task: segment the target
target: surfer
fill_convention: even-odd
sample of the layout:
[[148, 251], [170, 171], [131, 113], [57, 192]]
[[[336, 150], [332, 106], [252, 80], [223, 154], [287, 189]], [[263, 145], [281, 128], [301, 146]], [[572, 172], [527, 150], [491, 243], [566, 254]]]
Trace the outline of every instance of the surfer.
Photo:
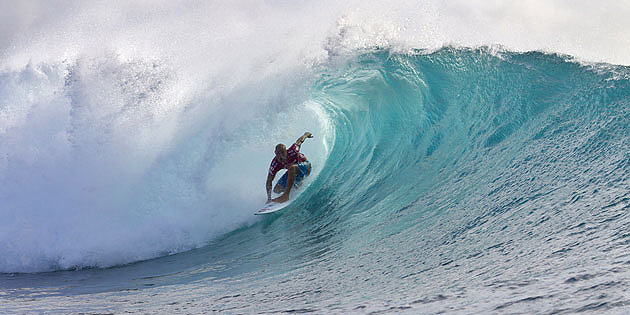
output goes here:
[[[280, 203], [288, 201], [290, 189], [294, 186], [298, 188], [304, 177], [309, 176], [311, 169], [311, 164], [307, 159], [305, 155], [299, 152], [302, 143], [308, 138], [314, 137], [310, 132], [305, 132], [302, 136], [297, 139], [294, 144], [287, 149], [284, 144], [278, 144], [275, 148], [275, 156], [272, 160], [269, 169], [266, 185], [267, 194], [268, 198], [267, 202], [271, 201]], [[279, 197], [272, 199], [271, 194], [272, 182], [277, 172], [282, 169], [287, 169], [287, 170], [272, 190], [276, 193], [283, 193]]]

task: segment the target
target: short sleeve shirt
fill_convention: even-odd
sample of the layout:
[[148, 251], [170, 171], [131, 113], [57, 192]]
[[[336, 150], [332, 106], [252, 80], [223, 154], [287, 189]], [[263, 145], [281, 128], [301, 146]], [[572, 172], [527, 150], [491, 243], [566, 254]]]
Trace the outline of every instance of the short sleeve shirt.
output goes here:
[[287, 149], [287, 154], [288, 160], [286, 164], [282, 164], [275, 156], [272, 160], [269, 169], [269, 175], [275, 178], [276, 173], [281, 170], [287, 168], [291, 165], [306, 161], [305, 155], [299, 152], [300, 146], [295, 143]]

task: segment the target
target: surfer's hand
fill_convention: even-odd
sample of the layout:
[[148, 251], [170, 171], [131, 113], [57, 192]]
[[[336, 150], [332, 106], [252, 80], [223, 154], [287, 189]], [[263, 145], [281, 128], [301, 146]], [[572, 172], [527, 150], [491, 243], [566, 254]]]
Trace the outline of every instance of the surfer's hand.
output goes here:
[[304, 132], [306, 133], [304, 135], [308, 138], [313, 138], [313, 137], [312, 133], [308, 132]]

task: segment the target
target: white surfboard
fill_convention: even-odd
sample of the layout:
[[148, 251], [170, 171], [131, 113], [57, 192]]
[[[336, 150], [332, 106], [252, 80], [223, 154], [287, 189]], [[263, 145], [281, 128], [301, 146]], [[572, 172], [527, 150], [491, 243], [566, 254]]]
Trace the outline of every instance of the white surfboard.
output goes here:
[[268, 203], [263, 207], [254, 214], [256, 215], [260, 215], [272, 213], [280, 210], [284, 208], [290, 204], [292, 202], [288, 201], [283, 203], [270, 202]]
[[[300, 189], [301, 185], [300, 186], [293, 188], [290, 193], [289, 198], [286, 202], [280, 203], [274, 202], [272, 201], [267, 203], [260, 209], [254, 214], [257, 215], [262, 215], [272, 213], [281, 210], [285, 208], [295, 200], [300, 193]], [[282, 195], [282, 193], [278, 194], [273, 193], [272, 198], [276, 198]]]

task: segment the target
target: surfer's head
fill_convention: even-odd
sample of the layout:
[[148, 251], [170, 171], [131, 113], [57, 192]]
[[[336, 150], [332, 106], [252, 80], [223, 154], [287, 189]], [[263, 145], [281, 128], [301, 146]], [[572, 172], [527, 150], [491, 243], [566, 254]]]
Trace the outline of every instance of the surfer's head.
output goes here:
[[285, 163], [287, 162], [288, 158], [288, 156], [286, 148], [284, 144], [277, 144], [275, 148], [275, 151], [276, 157], [280, 162]]

